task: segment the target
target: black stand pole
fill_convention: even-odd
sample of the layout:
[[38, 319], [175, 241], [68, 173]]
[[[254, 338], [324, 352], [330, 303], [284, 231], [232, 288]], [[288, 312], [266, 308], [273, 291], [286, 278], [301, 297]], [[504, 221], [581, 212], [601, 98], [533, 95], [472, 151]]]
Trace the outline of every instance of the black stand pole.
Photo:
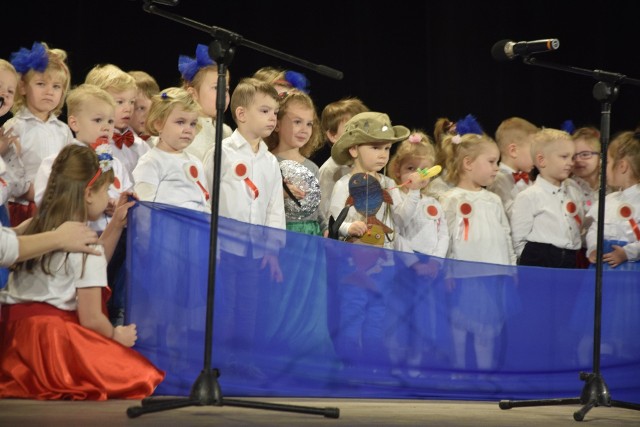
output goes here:
[[599, 198], [596, 239], [597, 243], [596, 262], [593, 351], [593, 373], [580, 372], [579, 378], [586, 382], [580, 397], [573, 398], [513, 401], [509, 400], [503, 400], [499, 402], [499, 407], [504, 410], [516, 407], [574, 404], [583, 404], [582, 408], [574, 413], [573, 417], [575, 421], [582, 421], [587, 413], [594, 407], [601, 406], [626, 408], [640, 411], [640, 404], [612, 400], [607, 386], [600, 372], [601, 328], [603, 255], [604, 221], [605, 210], [607, 153], [610, 135], [611, 106], [619, 94], [619, 84], [628, 83], [640, 86], [640, 80], [631, 79], [619, 74], [598, 70], [592, 71], [574, 67], [566, 67], [535, 60], [535, 58], [525, 57], [522, 61], [529, 65], [533, 65], [590, 76], [598, 80], [593, 89], [595, 99], [601, 102], [601, 161]]
[[145, 1], [144, 10], [204, 31], [212, 35], [214, 39], [209, 47], [209, 53], [218, 65], [217, 95], [216, 112], [217, 110], [214, 161], [214, 174], [212, 194], [212, 207], [210, 237], [210, 248], [207, 299], [204, 352], [204, 367], [192, 387], [189, 397], [161, 399], [148, 398], [143, 400], [140, 406], [129, 407], [126, 414], [132, 418], [148, 413], [191, 406], [231, 406], [319, 415], [329, 418], [339, 418], [339, 409], [330, 407], [322, 408], [230, 399], [224, 398], [218, 380], [219, 370], [211, 367], [212, 360], [213, 328], [217, 242], [218, 212], [220, 184], [219, 180], [222, 151], [221, 146], [226, 93], [226, 78], [227, 68], [233, 58], [236, 45], [243, 44], [253, 48], [290, 61], [337, 79], [342, 78], [342, 73], [324, 66], [317, 66], [279, 52], [245, 40], [241, 36], [219, 28], [205, 25], [156, 8], [151, 1]]

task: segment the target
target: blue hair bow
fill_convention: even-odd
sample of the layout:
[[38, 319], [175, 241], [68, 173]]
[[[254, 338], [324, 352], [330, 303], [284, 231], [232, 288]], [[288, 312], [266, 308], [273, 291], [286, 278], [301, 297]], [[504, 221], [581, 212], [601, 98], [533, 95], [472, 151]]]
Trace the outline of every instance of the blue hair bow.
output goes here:
[[565, 120], [561, 125], [560, 129], [566, 132], [570, 135], [574, 133], [576, 129], [574, 124], [572, 120], [568, 119], [570, 120]]
[[468, 133], [481, 135], [484, 133], [481, 127], [474, 116], [469, 113], [466, 117], [456, 122], [456, 130], [459, 135], [470, 134]]
[[301, 73], [294, 71], [286, 71], [285, 76], [285, 80], [295, 88], [305, 93], [308, 93], [308, 89], [309, 83], [308, 79]]
[[199, 70], [204, 67], [211, 65], [216, 65], [215, 61], [211, 59], [208, 53], [208, 46], [199, 43], [196, 48], [196, 55], [195, 59], [184, 55], [179, 55], [178, 68], [182, 76], [186, 81], [191, 82]]
[[46, 49], [42, 43], [34, 42], [31, 49], [21, 48], [17, 52], [13, 52], [10, 56], [10, 62], [20, 74], [25, 74], [31, 69], [41, 73], [45, 71], [48, 65], [49, 60]]

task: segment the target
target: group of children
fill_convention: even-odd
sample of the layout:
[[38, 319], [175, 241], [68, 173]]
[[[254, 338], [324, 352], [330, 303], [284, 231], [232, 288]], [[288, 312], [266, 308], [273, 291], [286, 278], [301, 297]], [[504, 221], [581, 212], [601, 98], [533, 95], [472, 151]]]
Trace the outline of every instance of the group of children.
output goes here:
[[[494, 141], [470, 115], [456, 122], [441, 119], [436, 123], [433, 140], [422, 131], [394, 125], [383, 112], [371, 112], [358, 98], [346, 98], [327, 105], [319, 117], [303, 74], [266, 67], [239, 81], [225, 101], [237, 128], [224, 125], [220, 148], [215, 146], [218, 67], [204, 45], [197, 45], [195, 57], [180, 56], [178, 63], [182, 85], [161, 90], [150, 75], [139, 71], [125, 72], [113, 64], [95, 66], [73, 90], [65, 52], [38, 42], [13, 54], [10, 63], [0, 59], [1, 115], [13, 108], [14, 114], [0, 132], [0, 195], [9, 208], [11, 222], [24, 239], [36, 233], [59, 233], [75, 225], [64, 221], [88, 222], [98, 234], [75, 246], [65, 243], [17, 254], [18, 241], [10, 232], [6, 265], [17, 261], [6, 289], [2, 293], [0, 397], [95, 399], [148, 396], [165, 375], [130, 348], [136, 341], [135, 325], [122, 325], [124, 239], [129, 197], [211, 213], [211, 188], [219, 183], [219, 215], [267, 227], [248, 238], [249, 244], [222, 240], [219, 257], [221, 274], [235, 279], [222, 297], [223, 317], [247, 326], [224, 338], [240, 344], [247, 354], [235, 354], [230, 362], [249, 367], [258, 297], [255, 285], [264, 267], [274, 282], [294, 282], [300, 278], [282, 276], [277, 255], [287, 242], [283, 229], [426, 256], [401, 258], [420, 281], [444, 274], [458, 284], [457, 306], [452, 310], [453, 340], [461, 367], [467, 332], [473, 332], [479, 368], [490, 368], [492, 350], [487, 343], [501, 331], [500, 308], [493, 310], [494, 327], [473, 328], [487, 319], [474, 318], [473, 301], [463, 291], [477, 285], [478, 277], [442, 271], [442, 258], [498, 264], [575, 268], [584, 260], [595, 263], [598, 193], [599, 133], [587, 127], [570, 134], [556, 129], [540, 129], [522, 118], [508, 118], [498, 127]], [[318, 254], [319, 265], [299, 273], [319, 281], [340, 282], [341, 301], [337, 349], [347, 364], [357, 365], [361, 355], [385, 347], [386, 298], [394, 281], [395, 258], [388, 252], [362, 258], [355, 250], [347, 272], [330, 270], [331, 254]], [[604, 261], [611, 269], [640, 259], [640, 133], [626, 132], [615, 137], [608, 149], [607, 181], [611, 189], [606, 204]], [[12, 337], [27, 337], [33, 327], [54, 341], [64, 333], [75, 346], [60, 351], [66, 361], [98, 350], [122, 362], [121, 378], [113, 379], [113, 364], [80, 389], [75, 378], [85, 375], [84, 366], [31, 367], [44, 348]], [[319, 167], [310, 159], [327, 140], [332, 156]], [[37, 388], [29, 387], [9, 364], [25, 363], [21, 376], [34, 375], [39, 379]], [[103, 300], [110, 284], [115, 292], [108, 321]], [[213, 174], [217, 149], [222, 150], [220, 170]], [[67, 124], [57, 119], [66, 101]], [[75, 384], [58, 384], [59, 377], [74, 378]], [[481, 303], [496, 303], [488, 292]], [[100, 243], [102, 248], [87, 248], [85, 243]], [[90, 255], [65, 254], [80, 249]], [[416, 364], [420, 355], [407, 355]]]

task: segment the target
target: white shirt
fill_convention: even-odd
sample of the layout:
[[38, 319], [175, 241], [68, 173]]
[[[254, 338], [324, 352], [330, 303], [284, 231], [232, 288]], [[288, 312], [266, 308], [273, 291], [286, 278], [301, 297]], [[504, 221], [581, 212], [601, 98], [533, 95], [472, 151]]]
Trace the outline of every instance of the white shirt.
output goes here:
[[116, 130], [116, 132], [124, 134], [126, 132], [130, 130], [133, 134], [134, 138], [134, 143], [129, 147], [123, 144], [121, 149], [117, 147], [112, 138], [109, 142], [112, 152], [114, 158], [118, 158], [128, 173], [131, 181], [135, 183], [132, 177], [132, 173], [136, 166], [140, 157], [146, 153], [151, 149], [149, 144], [137, 135], [131, 128], [128, 128], [123, 131]]
[[408, 242], [414, 251], [427, 255], [431, 255], [442, 258], [446, 257], [448, 251], [449, 241], [449, 237], [448, 226], [442, 206], [436, 199], [430, 196], [421, 195], [419, 191], [415, 190], [406, 193], [400, 192], [403, 198], [407, 197], [416, 198], [416, 208], [413, 215], [406, 220], [399, 218], [397, 226], [398, 231]]
[[[216, 131], [214, 122], [211, 117], [207, 117], [199, 116], [198, 121], [201, 128], [190, 145], [184, 150], [198, 158], [202, 162], [204, 163], [204, 159], [206, 154], [215, 144]], [[223, 131], [222, 140], [228, 137], [232, 134], [232, 130], [228, 125], [223, 123]]]
[[15, 262], [18, 257], [19, 253], [19, 243], [16, 235], [14, 231], [9, 228], [5, 227], [0, 227], [0, 266], [7, 267], [11, 265]]
[[566, 180], [558, 187], [546, 180], [539, 174], [534, 184], [517, 195], [512, 208], [511, 225], [514, 248], [519, 257], [528, 241], [549, 244], [562, 249], [577, 250], [581, 248], [581, 231], [584, 220], [583, 201], [581, 193], [574, 187], [567, 184]]
[[[168, 204], [189, 209], [210, 213], [210, 195], [202, 164], [195, 156], [185, 152], [173, 154], [161, 150], [155, 147], [141, 157], [136, 167], [133, 171], [133, 178], [135, 182], [134, 188], [141, 200]], [[146, 191], [145, 185], [152, 192]]]
[[442, 194], [440, 201], [443, 207], [447, 221], [450, 238], [448, 257], [453, 259], [507, 265], [515, 265], [516, 261], [511, 239], [510, 226], [500, 198], [495, 194], [485, 189], [478, 191], [472, 191], [456, 187]]
[[[637, 228], [640, 227], [640, 183], [621, 191], [614, 192], [606, 196], [605, 201], [605, 208], [603, 238], [605, 240], [613, 240], [630, 242], [623, 247], [629, 262], [640, 261], [640, 239], [636, 233], [640, 233]], [[596, 250], [597, 244], [597, 230], [598, 202], [596, 202], [586, 215], [593, 221], [586, 235], [587, 247], [587, 255]], [[622, 217], [620, 208], [625, 206], [630, 207], [631, 217]]]
[[336, 182], [341, 178], [351, 172], [351, 165], [339, 165], [330, 157], [319, 167], [318, 177], [320, 186], [321, 198], [319, 209], [322, 217], [328, 219], [330, 214], [329, 211], [332, 192]]
[[[24, 107], [3, 125], [4, 129], [12, 129], [14, 134], [19, 137], [21, 148], [20, 158], [24, 169], [24, 181], [32, 182], [43, 159], [59, 152], [65, 146], [72, 143], [73, 136], [69, 127], [51, 113], [47, 121], [43, 121], [33, 115], [28, 108]], [[14, 162], [6, 162], [9, 169], [18, 166]], [[15, 145], [8, 149], [15, 152]], [[9, 158], [13, 155], [8, 153], [4, 157]]]
[[[34, 201], [36, 206], [40, 207], [51, 172], [53, 163], [57, 157], [58, 153], [53, 154], [43, 160], [34, 178]], [[131, 190], [133, 186], [128, 173], [118, 159], [114, 157], [112, 163], [112, 169], [114, 172], [114, 182], [109, 186], [108, 193], [111, 199], [119, 199], [121, 193]], [[89, 226], [96, 231], [104, 231], [110, 219], [104, 212], [99, 220], [89, 222]], [[86, 146], [86, 144], [75, 139], [71, 142], [75, 145]]]
[[[247, 223], [282, 229], [286, 229], [286, 224], [281, 171], [276, 157], [269, 151], [264, 141], [260, 141], [258, 152], [254, 152], [250, 144], [236, 129], [231, 136], [222, 141], [219, 204], [219, 215]], [[253, 234], [250, 237], [252, 242], [267, 242], [270, 250], [276, 250], [284, 246], [286, 234], [279, 232], [270, 233], [268, 229], [262, 230], [251, 228]], [[247, 249], [245, 245], [239, 242], [233, 242], [223, 239], [220, 246], [223, 250], [239, 255], [246, 255]], [[213, 189], [214, 147], [205, 156], [204, 168], [208, 183]], [[254, 245], [253, 257], [258, 258], [265, 255], [257, 252], [258, 245]]]
[[[76, 292], [77, 288], [100, 287], [107, 287], [107, 262], [104, 255], [87, 255], [83, 276], [82, 271], [84, 254], [78, 253], [54, 252], [51, 256], [50, 269], [53, 275], [47, 275], [37, 265], [31, 273], [23, 270], [11, 273], [7, 286], [0, 294], [0, 303], [7, 304], [12, 304], [28, 302], [45, 302], [65, 311], [72, 311], [77, 309]], [[96, 249], [103, 250], [101, 245], [95, 245]]]
[[432, 180], [430, 182], [427, 187], [427, 194], [439, 200], [442, 195], [447, 191], [455, 187], [454, 185], [444, 180], [443, 176], [445, 175], [445, 170], [443, 169], [441, 174]]
[[516, 171], [509, 166], [501, 163], [499, 166], [499, 170], [493, 183], [486, 189], [498, 195], [501, 199], [508, 218], [510, 218], [512, 209], [513, 202], [518, 193], [519, 193], [533, 184], [533, 181], [525, 182], [524, 180], [520, 180], [516, 183], [513, 174]]

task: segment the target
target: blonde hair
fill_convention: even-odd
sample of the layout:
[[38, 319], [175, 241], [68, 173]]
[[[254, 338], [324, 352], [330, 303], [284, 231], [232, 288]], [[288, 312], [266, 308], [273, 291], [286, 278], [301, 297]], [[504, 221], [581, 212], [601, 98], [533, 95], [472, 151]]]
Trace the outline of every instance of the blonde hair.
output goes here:
[[505, 119], [501, 122], [496, 131], [495, 138], [501, 153], [506, 153], [510, 144], [514, 144], [520, 146], [526, 141], [528, 136], [534, 134], [540, 130], [539, 128], [530, 122], [520, 117], [513, 117]]
[[[319, 120], [314, 103], [311, 97], [305, 93], [296, 89], [292, 89], [280, 97], [277, 119], [280, 120], [284, 117], [290, 107], [295, 104], [300, 105], [305, 108], [312, 110], [313, 114], [313, 119], [312, 132], [308, 141], [299, 151], [301, 155], [308, 158], [322, 147], [323, 142]], [[274, 130], [265, 140], [269, 150], [275, 149], [279, 143], [279, 133]]]
[[536, 158], [538, 154], [544, 154], [549, 147], [555, 142], [559, 140], [571, 140], [571, 136], [566, 132], [562, 130], [550, 128], [544, 128], [537, 132], [532, 138], [531, 151], [531, 156], [535, 164], [537, 163]]
[[[164, 90], [152, 97], [152, 103], [145, 124], [146, 130], [150, 135], [157, 136], [159, 132], [156, 127], [157, 122], [165, 124], [167, 118], [176, 107], [179, 107], [185, 111], [200, 114], [202, 108], [184, 88], [172, 87]], [[201, 129], [199, 123], [196, 127], [196, 133]]]
[[69, 93], [66, 100], [67, 116], [76, 115], [84, 108], [86, 104], [97, 100], [105, 103], [115, 109], [115, 103], [113, 97], [106, 91], [94, 85], [84, 83], [72, 89]]
[[[218, 73], [218, 67], [217, 63], [216, 63], [202, 67], [198, 70], [191, 81], [187, 80], [183, 77], [181, 77], [182, 84], [182, 88], [186, 89], [191, 88], [196, 89], [194, 90], [199, 91], [204, 81], [205, 77], [208, 72]], [[225, 75], [228, 84], [230, 77], [230, 73], [227, 67]]]
[[247, 108], [254, 101], [256, 94], [261, 93], [272, 98], [277, 102], [279, 101], [279, 97], [275, 88], [269, 83], [253, 78], [243, 78], [238, 84], [234, 90], [230, 100], [230, 107], [233, 119], [237, 124], [236, 109], [239, 107]]
[[[94, 150], [87, 146], [72, 144], [64, 147], [59, 153], [53, 163], [51, 171], [41, 204], [36, 214], [25, 230], [24, 235], [35, 234], [51, 230], [68, 221], [87, 222], [88, 214], [85, 199], [85, 190], [100, 168], [98, 157]], [[38, 264], [45, 273], [51, 274], [51, 252], [36, 258], [15, 264], [14, 270], [18, 271], [22, 269], [32, 271]], [[90, 188], [98, 190], [113, 182], [114, 178], [113, 169], [100, 174]]]
[[577, 128], [572, 135], [571, 133], [571, 139], [574, 141], [578, 140], [582, 140], [590, 147], [595, 151], [600, 152], [601, 148], [600, 135], [600, 131], [596, 128], [592, 126]]
[[[66, 63], [67, 55], [66, 51], [57, 48], [53, 49], [49, 48], [47, 44], [42, 42], [48, 57], [48, 63], [46, 69], [42, 74], [47, 75], [51, 78], [55, 75], [62, 77], [62, 96], [57, 106], [52, 111], [54, 115], [58, 116], [62, 111], [70, 85], [71, 78], [69, 69]], [[16, 112], [26, 105], [26, 97], [18, 92], [16, 95], [12, 112]], [[36, 72], [34, 69], [30, 69], [20, 77], [24, 85], [28, 84]]]
[[261, 68], [254, 73], [252, 77], [257, 79], [268, 83], [273, 84], [277, 83], [292, 88], [293, 86], [289, 83], [285, 79], [286, 70], [279, 68], [267, 66]]
[[407, 159], [426, 159], [430, 166], [429, 167], [433, 166], [435, 161], [435, 148], [429, 136], [423, 130], [413, 130], [408, 139], [401, 142], [398, 146], [395, 152], [391, 158], [387, 167], [387, 173], [397, 184], [401, 184], [399, 173], [402, 165]]
[[463, 166], [463, 159], [467, 157], [474, 161], [479, 155], [483, 153], [488, 144], [496, 146], [495, 141], [486, 134], [480, 135], [472, 133], [468, 133], [463, 135], [447, 136], [443, 139], [443, 149], [445, 156], [445, 167], [446, 171], [445, 180], [456, 185], [459, 183]]
[[615, 136], [608, 147], [608, 151], [609, 159], [614, 167], [620, 160], [621, 160], [626, 158], [633, 173], [636, 179], [640, 179], [640, 131], [625, 131]]
[[359, 98], [353, 97], [344, 98], [326, 105], [321, 114], [321, 126], [323, 133], [328, 133], [337, 134], [340, 123], [347, 120], [356, 115], [363, 112], [368, 112], [369, 109]]
[[134, 78], [138, 91], [143, 93], [147, 98], [151, 99], [152, 97], [160, 92], [159, 86], [155, 79], [149, 74], [143, 71], [134, 70], [127, 73]]
[[97, 65], [89, 71], [85, 79], [85, 83], [92, 84], [105, 90], [118, 93], [133, 89], [133, 90], [137, 90], [136, 82], [134, 78], [113, 64], [104, 64], [100, 65]]

